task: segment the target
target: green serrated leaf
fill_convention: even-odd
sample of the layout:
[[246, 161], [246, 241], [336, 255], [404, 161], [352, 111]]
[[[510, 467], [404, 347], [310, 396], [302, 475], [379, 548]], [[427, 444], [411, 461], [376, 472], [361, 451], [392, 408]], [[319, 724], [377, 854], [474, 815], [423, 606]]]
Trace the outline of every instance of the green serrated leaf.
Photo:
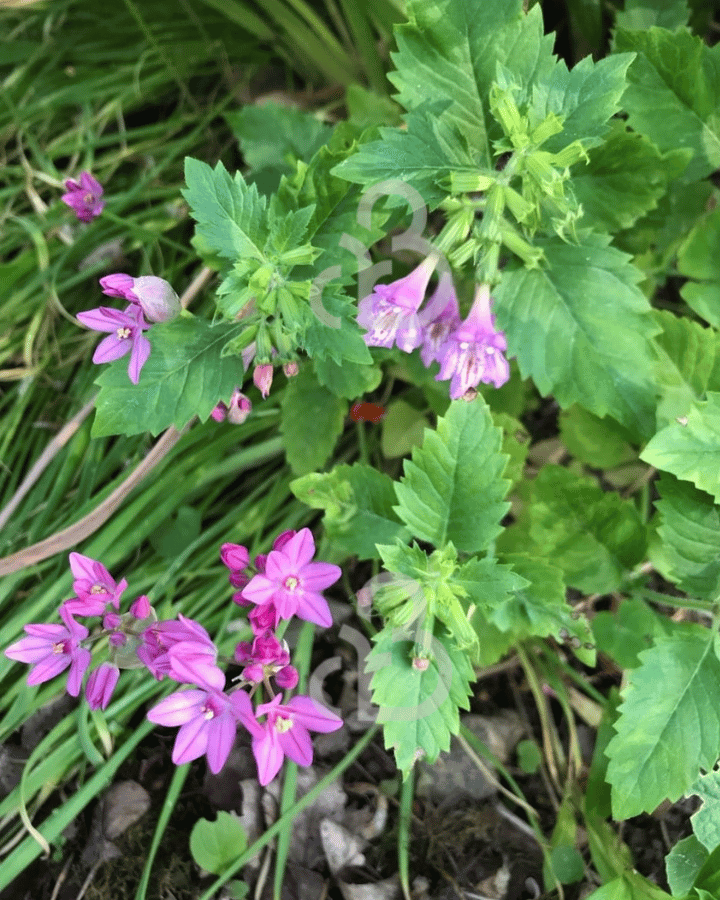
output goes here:
[[716, 363], [717, 351], [717, 337], [714, 331], [686, 318], [680, 318], [667, 311], [655, 310], [654, 317], [664, 330], [655, 338], [659, 352], [658, 379], [662, 392], [657, 411], [658, 428], [686, 414], [694, 401], [701, 399], [707, 387]]
[[563, 570], [567, 584], [587, 593], [609, 593], [618, 588], [625, 574], [645, 556], [646, 532], [634, 505], [611, 492], [604, 492], [593, 478], [576, 475], [563, 467], [547, 465], [534, 481], [530, 509], [530, 536], [541, 553]]
[[612, 233], [632, 226], [640, 217], [656, 207], [658, 201], [664, 194], [674, 169], [681, 172], [688, 161], [688, 154], [679, 151], [673, 154], [662, 155], [652, 142], [642, 135], [628, 131], [624, 123], [618, 123], [602, 144], [589, 152], [589, 162], [579, 162], [572, 168], [572, 187], [587, 217], [594, 225]]
[[687, 182], [701, 180], [720, 166], [720, 46], [710, 47], [700, 38], [683, 29], [672, 32], [657, 26], [641, 31], [617, 30], [615, 37], [615, 51], [632, 51], [637, 55], [628, 72], [629, 85], [623, 100], [630, 126], [636, 131], [647, 136], [664, 152], [678, 148], [677, 136], [682, 135], [681, 146], [693, 150], [693, 156], [681, 178]]
[[641, 459], [661, 470], [669, 472], [684, 480], [690, 481], [700, 489], [708, 492], [720, 503], [720, 393], [708, 392], [706, 402], [693, 403], [683, 421], [672, 423], [660, 431], [653, 437], [640, 455]]
[[709, 856], [708, 850], [700, 842], [694, 834], [676, 843], [665, 860], [666, 872], [668, 883], [674, 896], [681, 896], [690, 891], [696, 878]]
[[616, 18], [616, 27], [626, 30], [635, 30], [644, 31], [654, 26], [675, 30], [688, 24], [690, 13], [686, 0], [626, 0], [624, 11], [618, 11]]
[[368, 365], [356, 362], [346, 361], [339, 363], [329, 358], [317, 358], [313, 358], [313, 364], [318, 381], [338, 397], [352, 400], [371, 392], [377, 388], [382, 380], [382, 369], [377, 365], [372, 364]]
[[661, 521], [657, 529], [658, 540], [651, 547], [650, 557], [655, 567], [666, 577], [691, 596], [715, 600], [720, 592], [720, 510], [706, 493], [698, 490], [688, 483], [681, 481], [664, 472], [656, 483], [661, 499], [655, 503]]
[[612, 880], [588, 896], [585, 900], [672, 900], [671, 896], [637, 872], [632, 871], [624, 873], [621, 877]]
[[244, 375], [241, 361], [236, 357], [220, 357], [221, 348], [242, 330], [242, 326], [220, 324], [215, 326], [194, 317], [182, 317], [172, 321], [154, 324], [148, 336], [152, 346], [150, 357], [143, 367], [138, 385], [133, 385], [128, 378], [126, 357], [115, 361], [95, 380], [101, 387], [96, 403], [96, 414], [92, 432], [94, 437], [116, 434], [130, 435], [146, 432], [156, 435], [171, 425], [182, 429], [196, 414], [204, 422], [219, 401], [228, 402], [234, 389], [242, 384]]
[[521, 481], [530, 444], [530, 435], [523, 425], [517, 418], [501, 412], [493, 412], [493, 419], [496, 425], [503, 430], [502, 452], [510, 458], [503, 474], [514, 485]]
[[606, 750], [609, 760], [607, 779], [611, 786], [613, 816], [619, 820], [652, 811], [665, 799], [676, 800], [684, 794], [697, 777], [700, 768], [713, 769], [720, 747], [720, 662], [715, 654], [713, 635], [699, 626], [694, 631], [661, 640], [656, 646], [640, 654], [641, 665], [630, 673], [628, 686], [622, 692], [623, 700], [615, 726], [617, 733]]
[[445, 417], [438, 420], [437, 431], [426, 431], [422, 448], [414, 450], [411, 461], [406, 459], [403, 467], [404, 475], [396, 488], [399, 504], [395, 510], [415, 536], [440, 548], [450, 541], [459, 549], [468, 552], [485, 549], [501, 530], [500, 522], [510, 505], [503, 500], [510, 483], [501, 477], [507, 458], [500, 453], [501, 433], [494, 425], [487, 404], [479, 397], [473, 402], [456, 401], [451, 404]]
[[373, 702], [379, 706], [378, 721], [383, 723], [386, 747], [394, 749], [397, 766], [406, 777], [415, 761], [421, 757], [432, 764], [441, 752], [449, 749], [451, 735], [459, 732], [459, 708], [469, 709], [470, 684], [474, 677], [473, 670], [464, 653], [460, 651], [443, 635], [435, 633], [430, 644], [430, 663], [423, 672], [413, 666], [414, 642], [402, 631], [386, 628], [374, 637], [374, 645], [366, 660], [365, 671], [374, 673], [372, 679]]
[[694, 834], [708, 852], [713, 852], [720, 844], [720, 771], [714, 770], [700, 777], [688, 791], [688, 795], [698, 795], [702, 801], [702, 806], [691, 817]]
[[514, 268], [506, 273], [494, 293], [498, 325], [506, 334], [510, 355], [516, 355], [522, 376], [532, 377], [543, 396], [552, 393], [563, 408], [577, 402], [599, 417], [610, 415], [634, 432], [647, 437], [655, 428], [655, 361], [650, 338], [660, 330], [651, 317], [649, 304], [636, 285], [641, 276], [631, 265], [627, 256], [608, 245], [609, 238], [585, 233], [577, 244], [564, 243], [558, 238], [537, 241], [547, 259], [547, 269]]
[[624, 599], [616, 612], [602, 611], [596, 614], [590, 622], [597, 649], [608, 656], [624, 669], [636, 668], [639, 664], [639, 653], [648, 649], [660, 638], [670, 633], [665, 619], [654, 612], [646, 603], [638, 599]]
[[282, 400], [280, 430], [284, 440], [287, 458], [295, 474], [304, 474], [321, 468], [330, 456], [339, 436], [342, 432], [348, 404], [333, 394], [317, 382], [311, 367], [303, 365], [297, 376], [290, 379]]
[[369, 466], [356, 464], [351, 467], [346, 465], [337, 466], [329, 473], [307, 475], [292, 482], [291, 489], [297, 498], [312, 508], [326, 510], [323, 524], [328, 537], [352, 555], [356, 555], [361, 559], [379, 559], [376, 544], [391, 544], [398, 540], [404, 543], [411, 537], [408, 530], [399, 520], [392, 508], [396, 500], [392, 478]]
[[193, 827], [190, 836], [190, 850], [194, 860], [200, 867], [213, 874], [220, 874], [232, 864], [243, 853], [247, 846], [247, 837], [242, 824], [237, 817], [221, 810], [214, 821], [199, 819]]
[[214, 169], [188, 156], [185, 161], [185, 178], [187, 186], [182, 192], [197, 223], [197, 231], [207, 243], [208, 247], [223, 257], [234, 261], [244, 257], [263, 261], [262, 249], [268, 236], [265, 198], [260, 196], [255, 186], [248, 186], [239, 172], [232, 178], [220, 161]]
[[593, 468], [602, 469], [610, 469], [637, 458], [637, 451], [631, 446], [629, 432], [612, 419], [607, 417], [601, 419], [576, 404], [561, 412], [559, 417], [560, 433], [563, 442], [571, 454], [583, 463]]
[[545, 637], [552, 635], [562, 641], [571, 636], [581, 643], [586, 643], [591, 636], [588, 624], [583, 618], [573, 618], [573, 611], [566, 599], [566, 591], [561, 570], [544, 560], [522, 553], [508, 553], [502, 555], [501, 560], [513, 569], [523, 580], [524, 584], [516, 589], [504, 600], [486, 611], [487, 618], [501, 631], [514, 633], [516, 641], [530, 636]]

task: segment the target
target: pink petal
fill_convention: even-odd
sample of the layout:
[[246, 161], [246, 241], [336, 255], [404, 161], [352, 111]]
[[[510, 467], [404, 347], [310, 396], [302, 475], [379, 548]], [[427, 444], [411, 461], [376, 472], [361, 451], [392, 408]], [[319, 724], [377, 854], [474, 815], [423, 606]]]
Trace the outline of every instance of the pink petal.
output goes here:
[[190, 689], [171, 694], [148, 711], [147, 716], [148, 720], [156, 724], [174, 727], [183, 725], [199, 716], [202, 718], [201, 710], [204, 705], [207, 695], [206, 691]]
[[252, 747], [258, 769], [258, 779], [261, 786], [267, 785], [278, 773], [282, 765], [284, 755], [278, 743], [276, 730], [266, 724], [263, 736], [259, 738], [253, 738]]
[[326, 628], [332, 626], [332, 616], [326, 600], [318, 593], [304, 591], [297, 594], [297, 601], [295, 613], [298, 617]]
[[312, 763], [313, 755], [313, 750], [312, 741], [309, 732], [299, 722], [295, 721], [292, 728], [285, 732], [278, 733], [278, 742], [285, 755], [301, 766], [307, 766]]
[[94, 567], [97, 561], [76, 552], [69, 553], [69, 562], [74, 579], [85, 578], [94, 581]]
[[[19, 640], [8, 647], [4, 652], [5, 656], [16, 661], [28, 664], [35, 664], [39, 662], [52, 652], [52, 642], [45, 637], [39, 636], [31, 636]], [[55, 626], [60, 629], [65, 636], [65, 630], [60, 626]], [[26, 629], [30, 627], [26, 625]]]
[[256, 574], [242, 590], [243, 596], [254, 603], [259, 605], [263, 605], [272, 601], [277, 591], [277, 584], [269, 579], [266, 575]]
[[305, 590], [317, 592], [323, 590], [336, 582], [342, 576], [342, 571], [339, 566], [323, 562], [307, 563], [302, 569], [301, 574], [303, 587]]
[[148, 339], [140, 334], [133, 340], [128, 372], [130, 379], [136, 385], [139, 380], [141, 369], [147, 361], [150, 355], [152, 347]]
[[70, 671], [67, 684], [67, 691], [71, 696], [76, 697], [79, 695], [81, 688], [84, 674], [90, 664], [92, 656], [89, 650], [82, 648], [77, 650], [72, 654]]
[[168, 652], [170, 663], [170, 670], [169, 674], [177, 680], [211, 690], [222, 691], [225, 685], [225, 675], [215, 664], [214, 653], [202, 644], [190, 642], [178, 642]]
[[237, 719], [251, 734], [255, 738], [261, 737], [264, 733], [264, 728], [261, 724], [257, 722], [249, 695], [244, 690], [237, 690], [231, 694], [229, 699], [232, 711]]
[[177, 765], [191, 761], [205, 754], [208, 741], [208, 721], [200, 716], [181, 726], [177, 735], [172, 754], [172, 761]]
[[76, 318], [89, 328], [100, 331], [109, 332], [113, 332], [119, 327], [127, 326], [133, 323], [128, 321], [128, 318], [122, 311], [107, 307], [101, 307], [86, 311], [77, 313]]
[[303, 696], [296, 696], [286, 704], [287, 708], [292, 711], [293, 718], [310, 730], [322, 733], [327, 733], [337, 730], [343, 723], [342, 719], [323, 707], [311, 698]]
[[310, 562], [315, 553], [315, 543], [312, 533], [309, 528], [303, 528], [294, 536], [284, 544], [281, 551], [274, 551], [283, 553], [287, 557], [291, 571], [297, 571], [305, 565]]
[[34, 685], [42, 683], [55, 677], [62, 672], [70, 665], [71, 661], [70, 656], [66, 654], [50, 654], [36, 664], [29, 674], [27, 680], [27, 685]]
[[123, 357], [131, 348], [131, 343], [129, 339], [118, 338], [114, 333], [101, 341], [94, 353], [92, 361], [97, 364], [107, 363]]
[[232, 716], [227, 711], [209, 722], [206, 754], [209, 768], [213, 774], [218, 774], [225, 764], [232, 748], [236, 735], [236, 724]]

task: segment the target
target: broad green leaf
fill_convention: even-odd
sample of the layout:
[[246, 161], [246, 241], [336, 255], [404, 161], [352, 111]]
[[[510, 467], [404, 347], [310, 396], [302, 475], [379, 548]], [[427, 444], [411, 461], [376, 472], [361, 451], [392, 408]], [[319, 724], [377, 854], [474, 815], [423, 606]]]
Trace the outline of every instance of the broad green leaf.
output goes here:
[[623, 701], [615, 727], [617, 733], [605, 750], [610, 759], [606, 778], [611, 785], [613, 815], [618, 820], [653, 811], [664, 799], [676, 800], [684, 794], [697, 777], [700, 768], [712, 769], [720, 752], [720, 662], [715, 654], [713, 634], [698, 626], [694, 631], [661, 640], [656, 646], [640, 654], [641, 666], [630, 672], [629, 683], [622, 693]]
[[683, 156], [683, 161], [676, 167], [681, 171], [687, 161], [681, 153], [663, 156], [645, 136], [627, 130], [623, 123], [617, 123], [605, 142], [590, 151], [588, 162], [579, 162], [572, 168], [572, 187], [587, 217], [586, 223], [613, 233], [630, 227], [643, 215], [655, 207], [667, 189], [667, 183], [672, 174], [671, 157]]
[[375, 390], [382, 380], [383, 373], [380, 366], [372, 364], [368, 365], [345, 360], [341, 364], [327, 357], [322, 358], [314, 357], [313, 364], [318, 381], [338, 397], [349, 399], [355, 399]]
[[601, 611], [594, 616], [590, 624], [598, 650], [609, 656], [624, 669], [636, 668], [640, 664], [639, 653], [648, 649], [660, 638], [668, 634], [669, 630], [665, 624], [666, 620], [657, 614], [645, 603], [639, 599], [623, 599], [616, 613]]
[[379, 559], [376, 544], [391, 544], [397, 539], [406, 543], [410, 537], [408, 529], [400, 523], [393, 509], [396, 499], [393, 482], [390, 477], [369, 466], [357, 464], [352, 466], [338, 465], [330, 473], [306, 475], [291, 482], [291, 489], [297, 498], [312, 508], [325, 510], [323, 525], [329, 538], [351, 554], [363, 559]]
[[720, 894], [720, 847], [712, 851], [698, 873], [693, 884], [693, 890], [701, 898], [708, 898], [708, 900], [715, 900]]
[[699, 315], [717, 328], [720, 327], [720, 263], [717, 252], [717, 247], [720, 240], [720, 208], [716, 208], [698, 220], [678, 250], [677, 266], [680, 273], [696, 280], [687, 282], [681, 289], [681, 294], [691, 308]]
[[200, 867], [213, 874], [221, 874], [243, 853], [247, 846], [247, 838], [244, 827], [237, 817], [220, 809], [214, 822], [200, 818], [193, 827], [190, 836], [190, 850], [193, 858]]
[[674, 896], [680, 896], [687, 893], [691, 889], [695, 879], [708, 857], [708, 851], [698, 840], [694, 834], [676, 843], [665, 860], [666, 870], [668, 883]]
[[691, 817], [694, 834], [708, 852], [713, 852], [720, 844], [720, 771], [714, 770], [700, 777], [688, 791], [688, 795], [698, 795], [702, 801], [702, 805]]
[[220, 161], [214, 169], [200, 161], [187, 156], [185, 163], [185, 178], [187, 186], [182, 192], [197, 223], [197, 233], [206, 241], [208, 246], [222, 257], [235, 261], [243, 257], [248, 257], [259, 261], [263, 260], [262, 248], [268, 236], [268, 229], [266, 221], [266, 199], [259, 195], [256, 187], [247, 185], [239, 171], [232, 178]]
[[502, 452], [509, 457], [507, 465], [503, 474], [514, 485], [522, 480], [526, 460], [530, 445], [530, 435], [523, 424], [516, 418], [503, 412], [493, 412], [493, 420], [497, 427], [502, 427], [503, 433]]
[[334, 395], [318, 383], [310, 366], [303, 366], [295, 377], [290, 379], [282, 400], [280, 430], [284, 440], [286, 455], [294, 473], [302, 475], [320, 469], [329, 458], [342, 431], [347, 410], [347, 403]]
[[566, 599], [566, 591], [561, 570], [544, 560], [520, 553], [506, 553], [501, 556], [501, 561], [510, 566], [526, 583], [512, 592], [507, 598], [486, 611], [489, 620], [500, 630], [514, 634], [517, 641], [531, 636], [544, 637], [552, 635], [561, 641], [571, 636], [585, 643], [591, 636], [587, 622], [583, 619], [573, 617], [573, 611]]
[[660, 519], [657, 534], [658, 539], [651, 547], [650, 557], [654, 565], [663, 575], [690, 595], [715, 600], [720, 592], [720, 510], [708, 495], [686, 482], [681, 481], [664, 472], [656, 483], [661, 499], [655, 503]]
[[658, 379], [662, 393], [657, 412], [657, 425], [661, 427], [686, 414], [694, 401], [701, 399], [707, 387], [715, 365], [717, 356], [715, 331], [687, 318], [680, 318], [667, 311], [655, 310], [654, 317], [663, 330], [655, 339], [659, 352]]
[[546, 465], [533, 483], [530, 511], [530, 535], [539, 551], [564, 572], [566, 583], [586, 593], [609, 593], [618, 588], [625, 574], [645, 556], [646, 532], [635, 507], [631, 501], [622, 500], [617, 494], [603, 491], [594, 479], [577, 475], [562, 467]]
[[703, 179], [720, 166], [720, 46], [710, 47], [700, 38], [683, 29], [672, 32], [657, 27], [641, 31], [617, 30], [615, 37], [615, 51], [634, 51], [637, 55], [628, 72], [629, 85], [623, 99], [630, 126], [636, 131], [647, 136], [663, 151], [686, 147], [693, 151], [693, 156], [681, 178], [688, 182]]
[[675, 30], [688, 24], [690, 13], [686, 0], [626, 0], [624, 11], [618, 11], [616, 18], [616, 27], [626, 30], [632, 30], [645, 31], [654, 26], [671, 30]]
[[637, 458], [637, 452], [630, 444], [631, 437], [628, 432], [613, 419], [606, 417], [601, 419], [580, 406], [576, 404], [559, 413], [560, 437], [570, 453], [583, 463], [593, 468], [602, 469], [613, 468]]
[[631, 871], [625, 873], [620, 877], [609, 882], [591, 894], [587, 896], [586, 900], [672, 900], [671, 896], [638, 873]]
[[282, 174], [288, 174], [294, 170], [297, 160], [309, 161], [314, 154], [330, 137], [332, 129], [320, 121], [312, 114], [296, 108], [272, 103], [261, 105], [249, 105], [240, 110], [226, 113], [225, 118], [238, 141], [246, 164], [253, 170], [273, 170], [278, 184]]
[[371, 684], [373, 702], [379, 706], [378, 721], [383, 723], [386, 747], [394, 749], [397, 766], [406, 777], [415, 761], [421, 757], [431, 764], [437, 759], [440, 752], [449, 750], [451, 735], [459, 732], [459, 708], [469, 709], [468, 697], [474, 674], [464, 652], [460, 651], [442, 634], [434, 633], [430, 642], [430, 663], [423, 672], [412, 666], [416, 647], [403, 631], [386, 628], [374, 637], [374, 645], [366, 660], [365, 671], [373, 673]]
[[[447, 189], [439, 189], [438, 183], [449, 176], [451, 171], [477, 172], [477, 165], [459, 137], [439, 115], [434, 104], [428, 108], [406, 114], [406, 129], [382, 128], [380, 140], [362, 146], [358, 152], [333, 169], [333, 174], [358, 184], [370, 184], [393, 179], [413, 187], [433, 209], [447, 194]], [[406, 196], [399, 185], [395, 192], [400, 197]]]
[[319, 292], [306, 311], [302, 347], [308, 355], [314, 359], [328, 359], [338, 364], [353, 363], [369, 368], [372, 362], [372, 357], [356, 321], [357, 311], [356, 305], [343, 295], [339, 286], [333, 285]]
[[445, 417], [438, 420], [436, 431], [426, 430], [422, 448], [414, 449], [411, 460], [404, 461], [404, 475], [396, 489], [399, 504], [395, 510], [415, 536], [438, 547], [444, 547], [450, 540], [460, 550], [471, 552], [484, 549], [501, 531], [500, 522], [510, 505], [503, 500], [510, 483], [501, 477], [507, 458], [500, 453], [501, 433], [494, 427], [489, 409], [479, 395], [474, 402], [453, 401]]
[[651, 317], [649, 304], [637, 287], [641, 273], [630, 265], [628, 257], [607, 244], [610, 238], [585, 233], [578, 244], [563, 243], [558, 237], [536, 241], [545, 253], [547, 268], [539, 269], [514, 268], [507, 271], [494, 293], [498, 327], [505, 331], [511, 356], [516, 356], [523, 377], [531, 376], [542, 395], [553, 394], [563, 408], [577, 402], [600, 418], [610, 414], [633, 432], [648, 436], [654, 429], [654, 354], [650, 338], [660, 330]]
[[156, 435], [171, 425], [182, 429], [196, 414], [204, 422], [219, 401], [228, 402], [234, 389], [242, 384], [244, 376], [241, 362], [238, 357], [220, 355], [223, 346], [242, 330], [242, 326], [221, 324], [214, 327], [200, 319], [184, 316], [172, 321], [154, 324], [147, 335], [153, 349], [142, 370], [138, 385], [131, 384], [127, 373], [128, 357], [114, 361], [95, 381], [101, 388], [96, 403], [96, 414], [92, 432], [94, 437], [115, 434], [131, 435], [146, 432]]
[[398, 89], [397, 99], [408, 111], [424, 105], [429, 97], [435, 102], [449, 104], [441, 117], [467, 140], [468, 147], [479, 167], [489, 168], [492, 163], [490, 140], [501, 133], [489, 113], [488, 96], [500, 63], [508, 69], [520, 86], [549, 77], [556, 62], [552, 54], [553, 36], [544, 36], [541, 10], [537, 5], [524, 14], [521, 0], [498, 0], [492, 4], [459, 0], [414, 0], [407, 4], [408, 22], [395, 29], [398, 51], [392, 55], [396, 70], [387, 76]]
[[708, 392], [706, 401], [692, 404], [685, 419], [671, 423], [653, 437], [640, 455], [643, 460], [661, 470], [669, 472], [684, 480], [690, 481], [700, 489], [712, 495], [716, 501], [720, 501], [720, 393]]

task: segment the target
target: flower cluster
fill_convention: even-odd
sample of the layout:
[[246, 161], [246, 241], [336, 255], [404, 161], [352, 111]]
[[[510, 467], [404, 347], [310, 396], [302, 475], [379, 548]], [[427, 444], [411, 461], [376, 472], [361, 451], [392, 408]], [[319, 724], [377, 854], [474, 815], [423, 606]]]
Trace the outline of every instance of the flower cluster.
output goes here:
[[469, 315], [462, 321], [451, 277], [445, 273], [440, 279], [436, 290], [424, 309], [420, 310], [430, 279], [439, 259], [432, 254], [407, 276], [387, 285], [376, 285], [372, 294], [360, 301], [357, 321], [366, 331], [363, 338], [368, 346], [391, 347], [396, 345], [406, 353], [420, 347], [422, 362], [429, 367], [434, 360], [440, 364], [440, 371], [435, 380], [450, 380], [450, 398], [473, 397], [475, 389], [481, 381], [499, 387], [509, 379], [509, 365], [504, 355], [507, 345], [504, 334], [496, 330], [490, 308], [491, 302], [489, 285], [479, 283]]
[[[231, 585], [242, 589], [233, 597], [240, 605], [253, 606], [248, 616], [255, 639], [237, 643], [232, 660], [242, 668], [242, 674], [228, 687], [213, 639], [199, 623], [180, 614], [176, 620], [159, 621], [146, 595], [133, 600], [126, 613], [120, 613], [121, 597], [128, 585], [124, 578], [118, 583], [101, 563], [78, 553], [69, 554], [75, 596], [61, 603], [59, 614], [62, 624], [28, 624], [25, 628], [26, 635], [4, 651], [8, 658], [31, 665], [27, 684], [38, 685], [68, 670], [66, 689], [74, 698], [80, 694], [86, 674], [85, 696], [91, 709], [107, 709], [123, 668], [145, 667], [157, 681], [167, 677], [183, 685], [148, 711], [147, 718], [155, 724], [179, 728], [171, 755], [178, 765], [205, 756], [213, 774], [223, 769], [235, 741], [238, 725], [249, 731], [261, 785], [267, 785], [280, 770], [285, 755], [302, 766], [311, 764], [313, 753], [310, 732], [331, 732], [342, 726], [342, 720], [308, 696], [296, 696], [284, 703], [271, 684], [284, 691], [296, 688], [299, 674], [291, 664], [288, 645], [273, 633], [279, 621], [295, 615], [323, 625], [331, 625], [330, 610], [320, 591], [334, 583], [342, 573], [336, 565], [311, 561], [316, 549], [308, 528], [279, 535], [268, 555], [257, 555], [251, 568], [248, 552], [242, 545], [223, 544], [220, 557], [229, 569]], [[106, 645], [107, 658], [91, 669], [94, 645]], [[76, 618], [93, 617], [101, 621], [92, 630]], [[253, 708], [253, 694], [262, 689], [268, 696]]]

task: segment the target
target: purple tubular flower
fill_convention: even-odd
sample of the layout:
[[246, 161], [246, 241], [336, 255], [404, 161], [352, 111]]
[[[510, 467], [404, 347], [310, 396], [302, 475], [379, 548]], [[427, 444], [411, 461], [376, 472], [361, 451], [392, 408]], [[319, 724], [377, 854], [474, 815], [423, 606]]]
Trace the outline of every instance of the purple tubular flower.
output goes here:
[[423, 327], [423, 340], [420, 353], [423, 364], [428, 368], [434, 360], [438, 360], [438, 351], [449, 335], [461, 323], [458, 304], [451, 276], [445, 272], [440, 278], [437, 289], [419, 315], [420, 322]]
[[118, 681], [120, 672], [117, 666], [105, 662], [92, 671], [87, 682], [85, 695], [89, 706], [94, 710], [99, 709], [106, 710]]
[[133, 284], [135, 279], [127, 274], [121, 273], [116, 273], [103, 277], [99, 281], [102, 290], [107, 296], [124, 299], [130, 302], [137, 302], [138, 299], [132, 291]]
[[[204, 667], [194, 669], [194, 682], [199, 684], [199, 688], [182, 690], [169, 695], [147, 713], [147, 718], [153, 723], [172, 727], [180, 726], [175, 742], [172, 755], [173, 763], [180, 765], [206, 754], [209, 769], [216, 775], [223, 767], [234, 743], [238, 721], [242, 724], [255, 736], [259, 736], [260, 729], [256, 721], [249, 696], [243, 691], [236, 691], [230, 695], [224, 694], [225, 677], [220, 669]], [[192, 663], [187, 663], [188, 673], [193, 669]]]
[[100, 215], [106, 204], [101, 198], [103, 194], [103, 189], [99, 182], [87, 172], [81, 172], [79, 183], [69, 179], [64, 182], [69, 193], [62, 195], [61, 200], [75, 211], [77, 217], [80, 221], [87, 222]]
[[117, 584], [108, 571], [100, 562], [73, 551], [69, 556], [70, 567], [74, 577], [73, 586], [76, 596], [64, 604], [73, 615], [102, 615], [108, 603], [112, 603], [115, 609], [119, 609], [120, 596], [127, 587], [127, 580], [123, 579]]
[[105, 363], [120, 358], [130, 352], [128, 375], [134, 384], [138, 383], [141, 370], [150, 355], [152, 345], [143, 334], [150, 326], [145, 320], [140, 307], [131, 305], [124, 311], [103, 307], [83, 312], [77, 314], [78, 320], [88, 328], [103, 332], [110, 332], [109, 336], [100, 342], [93, 356], [93, 363]]
[[273, 379], [273, 366], [270, 364], [265, 364], [261, 365], [256, 365], [253, 372], [253, 381], [255, 385], [260, 391], [263, 398], [267, 398], [269, 394]]
[[427, 259], [408, 275], [388, 285], [375, 285], [373, 293], [359, 301], [357, 323], [368, 332], [363, 336], [367, 346], [377, 346], [389, 348], [396, 344], [403, 351], [410, 352], [422, 343], [423, 330], [417, 312], [423, 300], [429, 280], [438, 262], [438, 257], [432, 253]]
[[492, 383], [497, 389], [509, 379], [509, 365], [503, 354], [508, 347], [504, 334], [495, 330], [493, 317], [490, 311], [490, 297], [488, 284], [480, 284], [477, 288], [473, 306], [468, 316], [449, 336], [438, 352], [437, 357], [441, 365], [436, 381], [452, 378], [450, 389], [451, 400], [461, 398], [480, 383]]
[[310, 765], [314, 755], [309, 731], [325, 733], [334, 731], [342, 726], [342, 719], [325, 709], [309, 697], [296, 696], [285, 705], [280, 704], [280, 698], [278, 694], [270, 702], [257, 706], [256, 715], [267, 715], [266, 721], [260, 725], [262, 732], [259, 736], [253, 733], [252, 748], [258, 768], [259, 783], [263, 786], [267, 785], [279, 771], [285, 755], [303, 767]]
[[60, 608], [60, 614], [65, 626], [54, 624], [30, 624], [23, 627], [28, 637], [20, 639], [5, 650], [5, 654], [8, 658], [33, 665], [27, 680], [28, 685], [35, 685], [50, 680], [70, 666], [66, 692], [75, 697], [79, 695], [84, 673], [91, 661], [91, 652], [81, 646], [81, 641], [88, 637], [88, 629], [74, 620], [71, 613], [64, 604]]
[[278, 550], [272, 550], [268, 555], [264, 573], [256, 574], [243, 591], [243, 597], [260, 606], [272, 603], [280, 619], [287, 619], [293, 615], [327, 628], [333, 623], [328, 605], [320, 591], [336, 582], [342, 573], [339, 567], [328, 563], [310, 561], [315, 553], [315, 546], [312, 534], [308, 528], [303, 528]]

